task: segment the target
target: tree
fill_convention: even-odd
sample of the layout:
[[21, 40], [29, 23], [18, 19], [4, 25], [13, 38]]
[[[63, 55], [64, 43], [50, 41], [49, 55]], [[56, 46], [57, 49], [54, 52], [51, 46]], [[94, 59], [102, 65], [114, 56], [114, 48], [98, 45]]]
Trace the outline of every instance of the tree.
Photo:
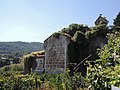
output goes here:
[[88, 82], [92, 84], [92, 88], [93, 86], [95, 90], [108, 90], [109, 87], [110, 89], [110, 85], [114, 85], [118, 87], [120, 87], [120, 78], [119, 74], [120, 70], [119, 67], [120, 69], [120, 33], [118, 32], [114, 32], [116, 33], [112, 33], [108, 35], [109, 40], [108, 41], [108, 42], [103, 48], [99, 50], [99, 55], [100, 59], [98, 59], [94, 62], [97, 64], [93, 65], [89, 65], [88, 70], [87, 79], [88, 77]]
[[115, 66], [116, 64], [120, 64], [120, 33], [118, 32], [114, 32], [116, 33], [109, 34], [108, 38], [109, 38], [107, 45], [104, 46], [100, 51], [99, 55], [100, 59], [98, 59], [102, 62], [98, 64], [100, 64], [104, 67], [109, 66]]
[[120, 11], [114, 20], [113, 25], [114, 23], [113, 30], [120, 31]]
[[63, 28], [60, 32], [60, 33], [64, 33], [69, 34], [72, 38], [76, 32], [79, 31], [83, 32], [84, 33], [89, 30], [89, 27], [82, 24], [78, 24], [72, 23], [74, 24], [70, 24], [68, 28]]
[[113, 24], [116, 26], [119, 26], [120, 28], [120, 11], [114, 20]]

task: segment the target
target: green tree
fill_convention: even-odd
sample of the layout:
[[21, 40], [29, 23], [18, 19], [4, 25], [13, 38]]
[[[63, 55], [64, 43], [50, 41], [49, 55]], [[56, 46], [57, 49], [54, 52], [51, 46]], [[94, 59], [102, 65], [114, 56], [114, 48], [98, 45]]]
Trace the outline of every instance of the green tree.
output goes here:
[[114, 20], [113, 24], [116, 26], [119, 26], [120, 28], [120, 11]]
[[115, 25], [111, 28], [115, 31], [120, 31], [120, 11], [114, 20], [113, 24]]
[[76, 24], [72, 23], [74, 24], [70, 24], [68, 28], [64, 28], [59, 32], [68, 34], [73, 37], [76, 32], [79, 31], [83, 32], [84, 33], [89, 30], [89, 27], [82, 24]]
[[87, 76], [88, 74], [87, 79], [90, 84], [91, 82], [92, 87], [96, 90], [108, 90], [109, 87], [110, 89], [110, 85], [114, 85], [118, 87], [120, 87], [120, 78], [119, 73], [120, 75], [120, 68], [119, 70], [120, 66], [120, 33], [118, 32], [114, 32], [116, 33], [112, 33], [108, 35], [109, 40], [108, 41], [108, 42], [103, 48], [99, 50], [99, 57], [101, 58], [96, 60], [96, 64], [94, 65], [90, 65], [88, 68], [88, 72]]

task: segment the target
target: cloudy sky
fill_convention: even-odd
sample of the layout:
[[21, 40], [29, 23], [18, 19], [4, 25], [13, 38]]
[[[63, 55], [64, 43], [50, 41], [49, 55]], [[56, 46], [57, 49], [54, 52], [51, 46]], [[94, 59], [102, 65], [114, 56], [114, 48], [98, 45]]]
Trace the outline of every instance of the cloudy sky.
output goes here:
[[23, 41], [34, 42], [32, 41], [42, 42], [49, 36], [54, 32], [56, 32], [67, 26], [72, 23], [85, 24], [91, 26], [95, 25], [94, 24], [94, 22], [99, 15], [99, 14], [103, 14], [103, 16], [106, 16], [109, 21], [110, 26], [111, 25], [113, 21], [113, 20], [120, 11], [120, 0], [0, 0], [0, 41]]

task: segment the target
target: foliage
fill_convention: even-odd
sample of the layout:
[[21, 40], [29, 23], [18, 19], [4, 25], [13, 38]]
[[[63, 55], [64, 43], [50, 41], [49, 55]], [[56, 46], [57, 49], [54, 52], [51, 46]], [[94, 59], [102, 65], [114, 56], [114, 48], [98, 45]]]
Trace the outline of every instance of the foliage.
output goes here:
[[89, 30], [89, 27], [82, 24], [76, 24], [72, 23], [74, 24], [70, 24], [68, 28], [64, 28], [59, 32], [62, 33], [66, 33], [70, 35], [72, 38], [76, 32], [79, 31], [83, 32], [84, 33]]
[[55, 33], [52, 34], [53, 37], [59, 38], [60, 33], [55, 32]]
[[111, 33], [113, 34], [109, 34], [108, 39], [109, 37], [108, 44], [106, 45], [101, 49], [99, 54], [100, 58], [99, 60], [102, 62], [100, 64], [104, 65], [105, 68], [107, 66], [105, 65], [110, 66], [110, 65], [115, 66], [116, 64], [120, 64], [120, 33], [116, 32], [114, 33], [116, 34]]
[[34, 51], [43, 50], [43, 43], [35, 42], [27, 43], [29, 42], [0, 42], [0, 67], [7, 66], [5, 65], [9, 65], [12, 64], [10, 63], [15, 64], [22, 62], [20, 61], [22, 56], [25, 54], [26, 54], [30, 53]]
[[0, 76], [8, 76], [13, 73], [16, 72], [22, 72], [23, 70], [23, 64], [13, 64], [11, 65], [2, 67], [1, 69], [0, 67]]
[[91, 82], [92, 87], [95, 89], [105, 90], [106, 89], [110, 89], [110, 85], [114, 85], [120, 87], [120, 68], [119, 70], [120, 66], [120, 34], [119, 32], [115, 32], [108, 35], [109, 40], [108, 41], [108, 42], [103, 48], [99, 50], [99, 57], [101, 58], [96, 60], [94, 65], [89, 65], [87, 79], [90, 84]]
[[33, 68], [33, 64], [36, 63], [36, 58], [40, 57], [44, 57], [44, 55], [45, 51], [44, 50], [40, 51], [33, 52], [30, 54], [26, 55], [25, 54], [23, 58], [24, 62], [24, 72], [26, 73], [30, 73]]
[[116, 26], [119, 26], [120, 28], [120, 11], [114, 20], [113, 24]]
[[81, 31], [78, 31], [74, 34], [73, 39], [74, 41], [80, 44], [83, 43], [83, 42], [85, 38], [84, 32], [83, 34]]
[[85, 89], [86, 85], [85, 87], [85, 80], [81, 75], [80, 73], [74, 73], [74, 76], [70, 76], [68, 72], [65, 74], [45, 74], [45, 73], [40, 75], [31, 73], [30, 75], [26, 74], [27, 75], [20, 74], [19, 72], [15, 73], [16, 72], [12, 73], [11, 74], [11, 75], [4, 77], [0, 77], [0, 89], [5, 90], [35, 90], [33, 89], [41, 90], [45, 89], [50, 90], [79, 90], [77, 89], [82, 90], [79, 88], [81, 88]]
[[[94, 61], [88, 61], [88, 66], [87, 73], [86, 77], [84, 77], [78, 72], [74, 72], [72, 76], [71, 77], [69, 69], [65, 74], [48, 74], [44, 73], [39, 75], [34, 73], [23, 75], [25, 74], [22, 74], [23, 69], [22, 64], [18, 64], [14, 65], [6, 66], [2, 68], [0, 68], [0, 90], [45, 90], [43, 89], [50, 90], [79, 90], [83, 89], [84, 90], [87, 88], [93, 90], [108, 90], [110, 89], [110, 85], [114, 85], [118, 87], [120, 87], [120, 32], [115, 31], [113, 30], [112, 32], [108, 34], [108, 42], [103, 48], [99, 49], [99, 59], [98, 59]], [[59, 36], [59, 34], [63, 34], [71, 38], [73, 41], [73, 42], [69, 44], [71, 45], [67, 47], [70, 48], [70, 52], [74, 52], [75, 56], [75, 58], [70, 58], [71, 62], [75, 59], [77, 63], [81, 62], [78, 59], [83, 60], [87, 55], [87, 51], [90, 43], [89, 40], [93, 39], [94, 37], [98, 35], [102, 35], [107, 36], [105, 35], [109, 32], [109, 28], [106, 26], [108, 22], [103, 16], [102, 19], [101, 19], [96, 22], [96, 26], [90, 28], [86, 26], [77, 24], [71, 24], [68, 28], [64, 28], [63, 30], [58, 33], [55, 34], [55, 36]], [[118, 15], [114, 22], [115, 25], [112, 29], [115, 29], [114, 27], [116, 27], [119, 25], [119, 15]], [[36, 52], [35, 52], [31, 54], [33, 55], [32, 56], [35, 55], [35, 56], [40, 55]], [[27, 60], [30, 61], [29, 63], [30, 68], [33, 58], [31, 60]], [[71, 53], [69, 53], [70, 56], [74, 55]], [[29, 58], [31, 57], [31, 55], [27, 57], [25, 58]], [[41, 54], [43, 55], [44, 53], [45, 52], [41, 52]], [[10, 53], [9, 49], [8, 52], [9, 53]], [[9, 44], [8, 47], [10, 47]], [[83, 65], [82, 68], [84, 68]], [[93, 64], [90, 63], [92, 62]]]
[[0, 54], [10, 54], [14, 56], [22, 56], [23, 54], [35, 51], [41, 50], [45, 49], [43, 47], [43, 43], [37, 42], [29, 42], [31, 43], [27, 42], [0, 42]]
[[7, 77], [4, 79], [3, 79], [1, 83], [3, 83], [0, 87], [2, 90], [28, 90], [39, 89], [40, 87], [41, 82], [39, 78], [41, 77], [34, 75], [30, 74], [32, 75], [22, 75], [18, 73], [17, 74], [13, 74], [9, 77]]
[[[94, 60], [98, 58], [97, 51], [97, 47], [99, 47], [101, 46], [97, 44], [97, 45], [96, 47], [94, 42], [95, 42], [94, 38], [98, 37], [102, 38], [101, 37], [104, 39], [106, 39], [105, 35], [106, 37], [106, 35], [109, 31], [108, 27], [107, 26], [108, 22], [106, 18], [101, 16], [96, 20], [96, 24], [97, 23], [94, 27], [90, 28], [88, 26], [81, 24], [74, 24], [76, 23], [71, 24], [66, 28], [64, 28], [60, 31], [57, 33], [55, 33], [52, 35], [57, 37], [61, 34], [63, 34], [63, 33], [68, 35], [71, 36], [70, 43], [68, 46], [68, 61], [72, 63], [77, 63], [77, 64], [81, 62], [83, 59], [92, 54], [93, 55], [89, 58], [93, 60]], [[83, 75], [83, 72], [85, 77], [86, 69], [86, 67], [83, 62], [79, 67], [80, 68], [76, 71], [78, 71], [82, 72]], [[94, 52], [92, 53], [91, 54], [92, 50], [91, 48], [90, 50], [91, 45], [90, 47], [91, 43], [93, 43], [94, 44], [93, 46]], [[75, 67], [73, 67], [72, 66], [70, 70], [73, 70], [71, 69]], [[106, 43], [102, 42], [100, 43], [104, 44]]]

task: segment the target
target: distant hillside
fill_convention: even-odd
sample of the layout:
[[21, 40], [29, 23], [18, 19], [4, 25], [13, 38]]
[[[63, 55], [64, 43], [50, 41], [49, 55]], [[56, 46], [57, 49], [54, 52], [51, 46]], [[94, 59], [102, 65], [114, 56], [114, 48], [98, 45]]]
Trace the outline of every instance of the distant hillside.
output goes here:
[[36, 51], [43, 50], [44, 48], [43, 47], [43, 43], [37, 42], [30, 42], [32, 43], [26, 42], [22, 42], [18, 41], [16, 42], [0, 42], [0, 54], [13, 54], [17, 53], [22, 54], [31, 52]]

